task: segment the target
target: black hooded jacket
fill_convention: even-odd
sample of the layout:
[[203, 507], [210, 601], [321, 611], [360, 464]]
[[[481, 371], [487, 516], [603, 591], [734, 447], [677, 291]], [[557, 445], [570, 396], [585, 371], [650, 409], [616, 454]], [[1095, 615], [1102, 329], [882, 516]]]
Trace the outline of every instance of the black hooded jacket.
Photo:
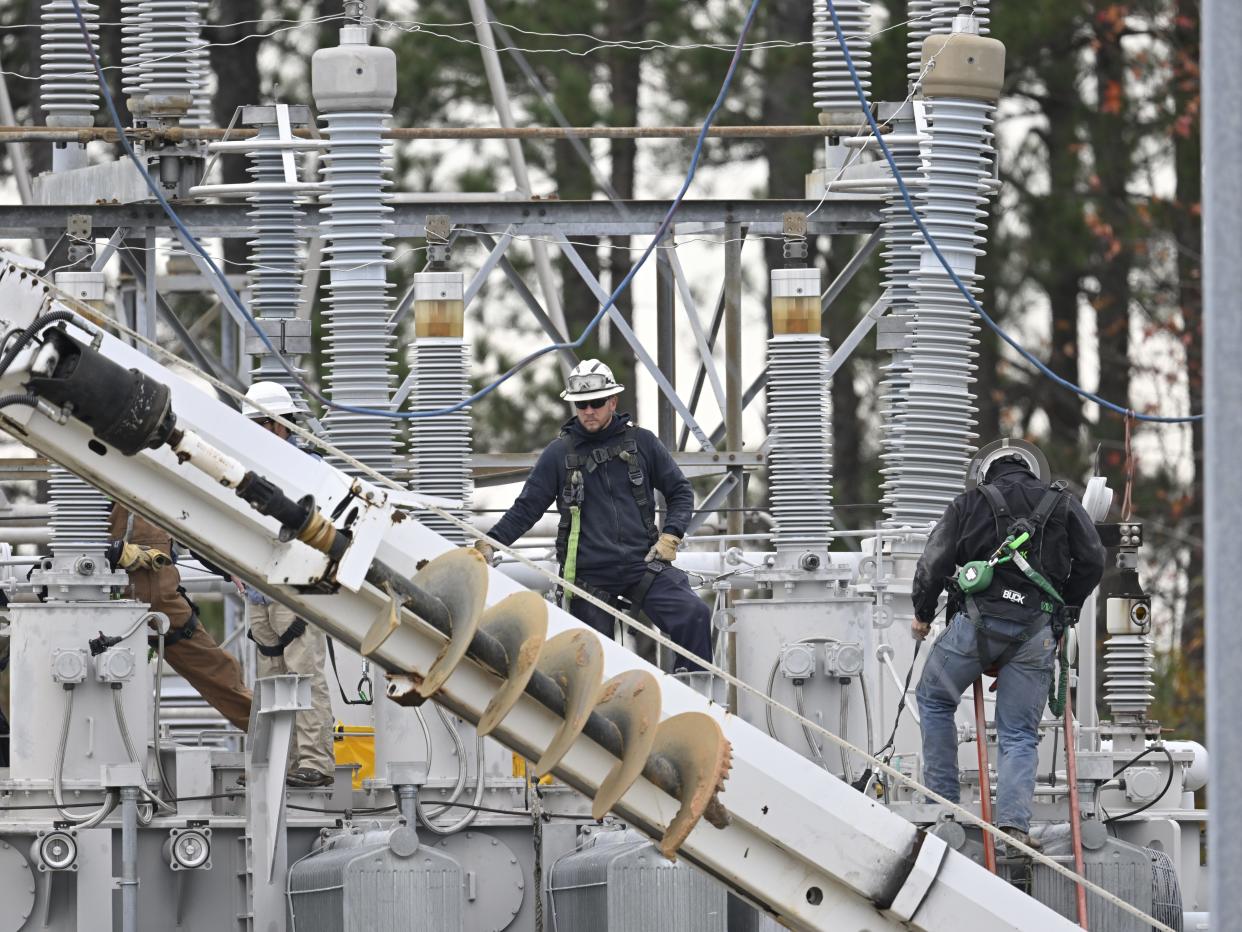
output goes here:
[[[916, 618], [929, 623], [935, 615], [938, 597], [957, 568], [971, 561], [988, 559], [1005, 538], [1006, 527], [999, 528], [984, 493], [975, 488], [956, 497], [932, 531], [915, 572], [912, 595]], [[1093, 523], [1074, 496], [1064, 493], [1026, 556], [1062, 596], [1067, 606], [1079, 607], [1100, 581], [1107, 555]], [[1040, 591], [1011, 561], [997, 565], [992, 586], [974, 596], [982, 614], [1017, 620], [1027, 620], [1045, 598]], [[1007, 458], [991, 466], [986, 479], [1003, 494], [1015, 518], [1032, 515], [1048, 487], [1018, 462]]]
[[[583, 472], [584, 494], [577, 561], [578, 575], [588, 579], [641, 565], [651, 545], [646, 524], [632, 493], [626, 463], [614, 456], [605, 466]], [[567, 477], [565, 458], [570, 449], [559, 435], [540, 455], [516, 501], [491, 529], [490, 536], [509, 546], [531, 528], [554, 502], [561, 508], [560, 496]], [[663, 494], [667, 510], [662, 531], [682, 537], [692, 515], [694, 500], [692, 487], [667, 450], [650, 431], [636, 427], [635, 437], [648, 500], [654, 504], [653, 488]], [[571, 435], [578, 455], [589, 456], [592, 450], [620, 443], [631, 418], [626, 414], [617, 414], [609, 424], [594, 434], [586, 432], [575, 417], [563, 426]]]

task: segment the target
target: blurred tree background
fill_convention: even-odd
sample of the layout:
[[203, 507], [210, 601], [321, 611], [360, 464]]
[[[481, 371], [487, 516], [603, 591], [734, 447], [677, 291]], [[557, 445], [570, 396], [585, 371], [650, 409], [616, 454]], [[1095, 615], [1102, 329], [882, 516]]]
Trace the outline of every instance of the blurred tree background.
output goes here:
[[[991, 32], [1007, 44], [1007, 87], [996, 125], [1002, 193], [993, 201], [983, 300], [998, 320], [1059, 374], [1137, 411], [1202, 411], [1199, 117], [1199, 10], [1197, 0], [993, 0]], [[1058, 474], [1080, 483], [1096, 469], [1120, 492], [1133, 465], [1133, 512], [1147, 527], [1146, 580], [1154, 596], [1162, 666], [1158, 713], [1164, 724], [1192, 735], [1203, 735], [1202, 429], [1134, 425], [1128, 445], [1125, 419], [1104, 414], [1036, 373], [986, 330], [979, 336], [979, 437], [1025, 437], [1042, 445]], [[665, 0], [489, 0], [503, 67], [518, 124], [622, 125], [700, 122], [717, 92], [746, 4]], [[341, 0], [212, 0], [207, 9], [217, 124], [227, 125], [241, 104], [275, 100], [309, 103], [309, 58], [316, 44], [336, 45]], [[465, 0], [380, 0], [376, 40], [398, 50], [400, 69], [394, 126], [494, 125], [497, 121]], [[688, 141], [560, 141], [523, 144], [536, 196], [565, 198], [668, 197], [689, 160]], [[816, 121], [810, 93], [812, 0], [765, 0], [721, 123], [798, 124]], [[844, 526], [867, 527], [879, 518], [876, 392], [885, 355], [865, 345], [842, 367], [833, 387], [837, 511]], [[809, 138], [709, 142], [700, 179], [718, 196], [799, 197], [820, 145]], [[475, 411], [479, 450], [538, 449], [563, 417], [558, 370], [550, 365], [530, 370]], [[506, 151], [499, 143], [436, 143], [396, 146], [398, 187], [413, 191], [509, 191], [515, 186]], [[483, 383], [543, 339], [518, 300], [494, 279], [488, 287], [486, 325], [471, 308], [477, 382]], [[19, 122], [38, 123], [38, 0], [0, 0], [0, 53]], [[874, 0], [873, 100], [905, 99], [905, 1]], [[608, 288], [621, 281], [644, 242], [574, 236], [575, 249]], [[878, 259], [856, 279], [825, 320], [825, 335], [838, 344], [878, 294]], [[568, 328], [576, 334], [599, 306], [563, 258], [555, 260]], [[624, 383], [634, 384], [634, 359], [617, 335], [602, 333], [583, 350], [609, 360]], [[105, 62], [119, 62], [121, 0], [99, 0]], [[812, 244], [826, 276], [841, 268], [859, 244], [844, 237]], [[393, 276], [398, 292], [422, 263], [421, 242], [399, 242]], [[537, 295], [528, 245], [509, 253]], [[747, 301], [765, 301], [766, 275], [748, 271]], [[223, 181], [246, 181], [244, 160], [225, 159]], [[25, 147], [35, 173], [49, 167], [47, 146]], [[462, 244], [456, 256], [467, 267], [481, 259], [479, 246]], [[779, 242], [747, 247], [776, 263]], [[636, 305], [627, 291], [617, 305], [632, 320]], [[225, 258], [243, 262], [246, 245], [237, 240]], [[749, 500], [758, 505], [763, 485], [755, 482]], [[682, 372], [678, 389], [688, 394], [690, 375]], [[758, 182], [737, 188], [732, 173]]]

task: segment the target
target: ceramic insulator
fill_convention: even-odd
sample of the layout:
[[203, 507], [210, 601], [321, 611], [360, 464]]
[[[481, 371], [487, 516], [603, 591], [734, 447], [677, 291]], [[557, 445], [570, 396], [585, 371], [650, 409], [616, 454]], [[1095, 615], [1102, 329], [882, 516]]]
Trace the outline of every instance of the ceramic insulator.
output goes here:
[[[813, 39], [813, 96], [816, 108], [825, 113], [852, 113], [860, 110], [856, 89], [845, 61], [831, 17], [823, 0], [814, 0]], [[871, 31], [870, 0], [835, 0], [835, 9], [853, 62], [865, 92], [870, 88], [871, 60]]]
[[[471, 447], [471, 409], [467, 407], [455, 413], [410, 421], [409, 443], [411, 467], [410, 487], [413, 491], [462, 503], [448, 510], [463, 520], [468, 520], [473, 483], [470, 467]], [[420, 337], [411, 344], [410, 361], [413, 382], [410, 410], [438, 410], [457, 403], [470, 394], [468, 349], [460, 337]], [[435, 514], [423, 514], [418, 518], [422, 523], [454, 543], [465, 544], [467, 536], [461, 528]]]
[[[62, 127], [88, 127], [94, 125], [94, 117], [99, 105], [100, 92], [91, 55], [84, 43], [73, 4], [67, 0], [52, 0], [43, 4], [41, 16], [41, 78], [40, 105], [47, 117], [47, 125]], [[93, 45], [98, 49], [99, 14], [97, 4], [82, 0], [80, 6]]]
[[[974, 450], [976, 411], [971, 387], [974, 381], [977, 322], [975, 313], [926, 244], [918, 242], [919, 268], [914, 273], [914, 300], [905, 355], [904, 384], [890, 402], [884, 442], [884, 503], [889, 526], [923, 526], [938, 520], [951, 500], [964, 489], [966, 465]], [[927, 229], [962, 281], [975, 293], [979, 291], [975, 264], [982, 251], [986, 199], [984, 180], [990, 174], [992, 103], [952, 98], [939, 98], [926, 102], [931, 138], [925, 150], [926, 181], [915, 200]]]
[[[214, 120], [212, 104], [213, 94], [212, 88], [213, 78], [210, 62], [210, 57], [206, 42], [200, 41], [190, 54], [193, 63], [194, 79], [194, 89], [192, 95], [192, 104], [185, 117], [180, 122], [183, 127], [205, 127], [213, 125]], [[202, 13], [208, 4], [202, 2], [195, 4], [194, 13], [196, 33], [201, 37], [203, 21]]]
[[[386, 112], [353, 110], [323, 114], [329, 145], [323, 157], [323, 177], [327, 186], [322, 233], [330, 276], [325, 323], [327, 366], [326, 393], [335, 402], [378, 409], [392, 408], [394, 335], [392, 328], [387, 267], [390, 263], [388, 189], [389, 148], [381, 136], [391, 116]], [[394, 466], [397, 426], [393, 419], [332, 410], [328, 412], [323, 422], [331, 442], [373, 468], [388, 474]], [[348, 472], [355, 472], [346, 464], [339, 464]]]
[[1145, 718], [1154, 697], [1154, 656], [1152, 640], [1148, 635], [1120, 635], [1109, 638], [1104, 645], [1104, 700], [1111, 710], [1114, 718]]
[[[249, 241], [251, 267], [249, 277], [252, 308], [257, 318], [296, 318], [301, 299], [304, 262], [302, 245], [305, 239], [303, 224], [305, 214], [301, 207], [302, 200], [289, 192], [254, 192], [248, 199], [252, 209], [247, 214], [254, 222], [255, 238]], [[252, 381], [269, 380], [284, 385], [300, 409], [306, 411], [306, 403], [300, 386], [269, 351], [258, 355]], [[250, 153], [251, 165], [248, 171], [256, 183], [285, 181], [282, 154], [274, 149], [260, 149]], [[280, 138], [277, 126], [265, 125], [259, 128], [256, 139], [265, 142]], [[297, 360], [289, 357], [288, 362], [297, 369]]]
[[141, 68], [141, 47], [147, 27], [147, 18], [144, 13], [142, 0], [125, 0], [122, 6], [121, 26], [122, 36], [122, 88], [129, 101], [129, 107], [133, 112], [136, 99], [143, 95]]
[[49, 499], [51, 507], [51, 551], [54, 556], [94, 554], [101, 558], [109, 543], [109, 526], [110, 504], [103, 494], [72, 473], [58, 466], [52, 466], [49, 471]]
[[785, 334], [768, 340], [767, 424], [770, 438], [768, 461], [770, 511], [776, 524], [772, 540], [777, 551], [828, 550], [833, 522], [832, 493], [832, 434], [830, 381], [827, 374], [830, 352], [827, 340], [816, 334]]
[[[908, 37], [907, 46], [908, 81], [912, 83], [919, 79], [922, 69], [921, 61], [923, 42], [928, 36], [934, 34], [949, 34], [952, 30], [953, 21], [962, 5], [954, 0], [907, 0]], [[988, 35], [990, 0], [978, 0], [973, 4], [980, 35]]]
[[165, 115], [178, 113], [183, 117], [190, 108], [199, 85], [199, 62], [195, 54], [202, 44], [201, 21], [197, 0], [143, 0], [141, 5], [140, 82], [149, 112]]

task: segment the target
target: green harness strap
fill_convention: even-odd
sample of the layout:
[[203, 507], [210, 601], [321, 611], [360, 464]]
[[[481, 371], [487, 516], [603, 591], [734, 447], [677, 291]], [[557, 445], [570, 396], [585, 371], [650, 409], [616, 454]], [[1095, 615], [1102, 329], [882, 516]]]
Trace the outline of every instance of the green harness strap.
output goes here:
[[[569, 507], [570, 517], [570, 526], [567, 540], [563, 574], [563, 579], [572, 584], [576, 579], [576, 565], [581, 527], [581, 508], [578, 504]], [[562, 600], [562, 609], [568, 611], [570, 602], [573, 596], [572, 592], [564, 590]]]
[[1049, 689], [1048, 704], [1050, 711], [1058, 718], [1064, 714], [1068, 692], [1069, 676], [1069, 663], [1068, 656], [1063, 643], [1064, 635], [1063, 632], [1057, 648], [1059, 655], [1059, 673], [1050, 685]]
[[1040, 589], [1059, 606], [1065, 606], [1064, 599], [1042, 574], [1032, 567], [1020, 551], [1013, 549], [1012, 554], [1013, 561], [1026, 577]]

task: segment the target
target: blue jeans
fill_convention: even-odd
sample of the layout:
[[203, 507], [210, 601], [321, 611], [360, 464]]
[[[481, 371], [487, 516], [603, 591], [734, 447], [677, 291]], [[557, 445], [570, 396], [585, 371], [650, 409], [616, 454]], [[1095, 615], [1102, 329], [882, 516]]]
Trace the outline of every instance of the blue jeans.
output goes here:
[[[1026, 641], [999, 672], [995, 712], [998, 746], [995, 824], [1028, 831], [1038, 762], [1039, 727], [1054, 672], [1055, 640], [1046, 624]], [[934, 645], [917, 686], [916, 696], [920, 712], [924, 761], [924, 783], [935, 792], [956, 803], [959, 799], [958, 747], [955, 714], [964, 692], [982, 672], [978, 655], [975, 628], [966, 614], [958, 614]], [[984, 627], [999, 634], [1017, 635], [1027, 627], [1027, 622], [983, 616]], [[989, 663], [994, 662], [1008, 642], [994, 636], [987, 641]]]

